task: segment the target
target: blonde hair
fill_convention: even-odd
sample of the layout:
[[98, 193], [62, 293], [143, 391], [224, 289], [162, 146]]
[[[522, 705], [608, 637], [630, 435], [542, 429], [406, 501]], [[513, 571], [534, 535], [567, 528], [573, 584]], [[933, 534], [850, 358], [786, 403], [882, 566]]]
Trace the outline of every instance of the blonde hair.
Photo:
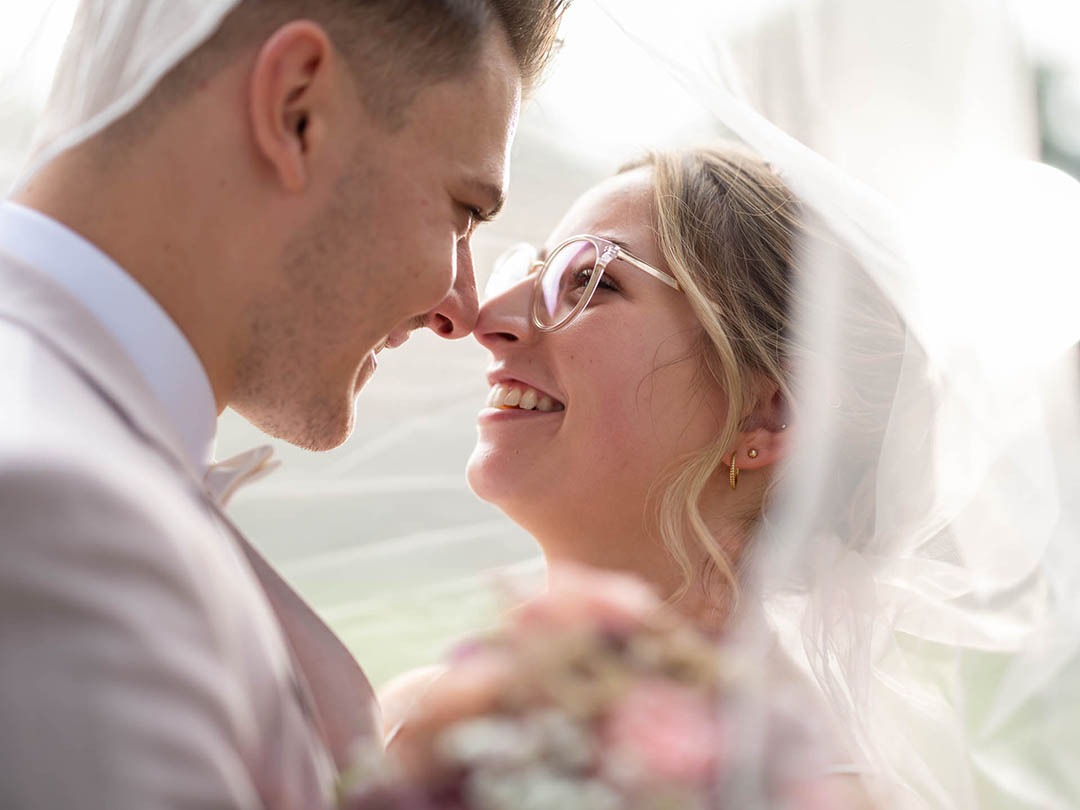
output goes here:
[[[684, 583], [673, 599], [685, 595], [698, 572], [706, 590], [711, 573], [718, 574], [728, 586], [729, 600], [738, 600], [739, 544], [724, 548], [708, 527], [699, 506], [706, 488], [726, 467], [735, 433], [751, 426], [759, 414], [761, 381], [773, 382], [785, 402], [793, 401], [789, 373], [792, 350], [789, 316], [793, 287], [793, 250], [801, 226], [798, 202], [777, 174], [758, 157], [733, 143], [708, 148], [652, 153], [621, 170], [652, 169], [659, 248], [702, 326], [700, 341], [701, 371], [705, 380], [724, 391], [729, 401], [725, 422], [711, 443], [689, 457], [680, 459], [658, 485], [657, 517], [660, 536], [682, 571]], [[695, 572], [690, 543], [698, 545], [708, 561], [707, 571]], [[750, 513], [739, 516], [748, 533], [761, 514], [763, 502]]]

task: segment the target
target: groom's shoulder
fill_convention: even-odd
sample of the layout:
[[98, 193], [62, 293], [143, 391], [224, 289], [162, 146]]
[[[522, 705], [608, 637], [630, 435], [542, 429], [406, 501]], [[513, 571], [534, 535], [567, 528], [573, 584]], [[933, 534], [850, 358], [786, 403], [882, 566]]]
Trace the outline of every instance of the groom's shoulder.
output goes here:
[[123, 452], [105, 454], [92, 444], [74, 445], [57, 441], [55, 435], [43, 441], [12, 443], [0, 448], [0, 522], [3, 526], [6, 572], [0, 579], [6, 586], [39, 568], [50, 570], [55, 577], [85, 584], [95, 582], [112, 591], [119, 575], [171, 583], [170, 587], [180, 586], [194, 597], [199, 588], [189, 581], [188, 555], [215, 551], [223, 538], [197, 501], [168, 477], [167, 471], [142, 463], [129, 464], [133, 457]]
[[[0, 726], [10, 732], [0, 740], [0, 806], [8, 807], [18, 785], [41, 806], [70, 806], [78, 788], [91, 797], [108, 785], [112, 795], [140, 796], [121, 805], [147, 807], [170, 804], [155, 789], [175, 791], [168, 796], [199, 794], [199, 806], [254, 806], [256, 790], [305, 790], [323, 757], [296, 698], [288, 655], [272, 611], [229, 530], [201, 492], [200, 483], [134, 425], [87, 370], [51, 346], [47, 335], [0, 317], [0, 472], [0, 662]], [[48, 793], [24, 775], [51, 761], [66, 780], [53, 780]], [[111, 757], [86, 757], [87, 744], [110, 752]], [[291, 762], [280, 762], [281, 745], [297, 753]], [[145, 773], [163, 773], [159, 782], [145, 779]]]
[[24, 452], [39, 453], [57, 463], [68, 457], [84, 456], [103, 465], [110, 456], [124, 457], [131, 452], [138, 452], [139, 442], [121, 416], [95, 388], [90, 378], [79, 368], [32, 332], [15, 323], [0, 318], [0, 366], [3, 370], [3, 383], [0, 387], [0, 466], [18, 465], [28, 460]]
[[0, 318], [0, 365], [3, 369], [3, 383], [0, 387], [0, 441], [12, 441], [51, 424], [58, 427], [66, 423], [74, 423], [95, 415], [88, 401], [95, 398], [85, 376], [51, 346], [22, 324]]
[[0, 444], [0, 505], [8, 534], [16, 526], [26, 522], [26, 515], [45, 522], [61, 520], [68, 516], [82, 516], [72, 529], [85, 528], [92, 517], [99, 525], [106, 511], [119, 510], [129, 517], [142, 513], [152, 514], [153, 510], [146, 508], [146, 496], [159, 489], [152, 477], [137, 469], [126, 469], [122, 457], [104, 458], [91, 446], [69, 444], [53, 436], [37, 441], [10, 441]]
[[6, 370], [6, 382], [0, 386], [0, 510], [8, 548], [19, 545], [18, 536], [43, 531], [42, 543], [50, 544], [94, 533], [99, 541], [122, 541], [151, 535], [161, 543], [199, 523], [204, 530], [212, 527], [205, 509], [192, 492], [192, 485], [160, 454], [139, 437], [79, 369], [36, 338], [33, 333], [0, 319], [0, 362]]
[[[141, 797], [128, 806], [166, 806], [165, 797], [154, 791], [211, 796], [205, 806], [248, 807], [263, 783], [276, 784], [282, 777], [263, 768], [283, 737], [297, 750], [296, 762], [280, 763], [292, 779], [301, 780], [312, 741], [293, 707], [287, 660], [272, 614], [239, 555], [193, 496], [189, 497], [154, 470], [125, 470], [122, 464], [101, 460], [86, 447], [64, 447], [51, 441], [32, 448], [25, 444], [0, 453], [0, 533], [5, 551], [0, 580], [0, 722], [21, 745], [0, 743], [0, 798], [15, 795], [24, 783], [17, 762], [36, 768], [48, 756], [63, 778], [43, 795], [55, 798], [76, 782], [91, 796], [110, 794]], [[103, 746], [111, 757], [86, 757], [86, 746]], [[159, 774], [158, 782], [143, 779], [145, 772]], [[71, 803], [46, 801], [41, 806], [66, 806]]]

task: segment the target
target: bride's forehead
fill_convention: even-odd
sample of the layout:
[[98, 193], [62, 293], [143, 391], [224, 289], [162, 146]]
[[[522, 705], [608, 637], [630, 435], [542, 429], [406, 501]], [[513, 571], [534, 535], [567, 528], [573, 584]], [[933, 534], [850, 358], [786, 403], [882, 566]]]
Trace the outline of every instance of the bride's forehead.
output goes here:
[[651, 231], [653, 215], [653, 189], [651, 169], [642, 168], [612, 176], [600, 182], [582, 194], [570, 207], [552, 236], [556, 238], [584, 232], [606, 235], [602, 231], [615, 230], [623, 232], [641, 229]]

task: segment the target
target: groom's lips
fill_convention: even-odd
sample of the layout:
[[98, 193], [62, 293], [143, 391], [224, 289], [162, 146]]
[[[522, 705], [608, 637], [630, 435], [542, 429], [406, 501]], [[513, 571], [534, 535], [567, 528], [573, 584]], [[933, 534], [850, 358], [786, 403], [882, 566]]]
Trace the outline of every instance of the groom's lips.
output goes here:
[[397, 329], [389, 334], [376, 346], [375, 350], [376, 354], [384, 349], [393, 349], [399, 347], [408, 341], [413, 331], [423, 325], [422, 321], [414, 321], [402, 328]]
[[412, 332], [406, 331], [401, 333], [391, 335], [387, 337], [384, 343], [385, 348], [393, 349], [399, 347], [408, 341]]
[[376, 356], [376, 351], [372, 350], [364, 359], [357, 370], [354, 382], [353, 395], [356, 396], [375, 373], [378, 362]]

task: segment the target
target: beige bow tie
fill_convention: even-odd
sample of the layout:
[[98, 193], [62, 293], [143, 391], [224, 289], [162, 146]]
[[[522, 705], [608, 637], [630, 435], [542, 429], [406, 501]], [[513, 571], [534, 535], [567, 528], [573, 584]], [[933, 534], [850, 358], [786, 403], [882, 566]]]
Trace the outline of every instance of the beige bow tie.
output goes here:
[[273, 458], [273, 448], [269, 446], [260, 446], [225, 460], [212, 464], [204, 477], [204, 487], [219, 507], [224, 507], [240, 487], [266, 476], [280, 467], [282, 462]]

